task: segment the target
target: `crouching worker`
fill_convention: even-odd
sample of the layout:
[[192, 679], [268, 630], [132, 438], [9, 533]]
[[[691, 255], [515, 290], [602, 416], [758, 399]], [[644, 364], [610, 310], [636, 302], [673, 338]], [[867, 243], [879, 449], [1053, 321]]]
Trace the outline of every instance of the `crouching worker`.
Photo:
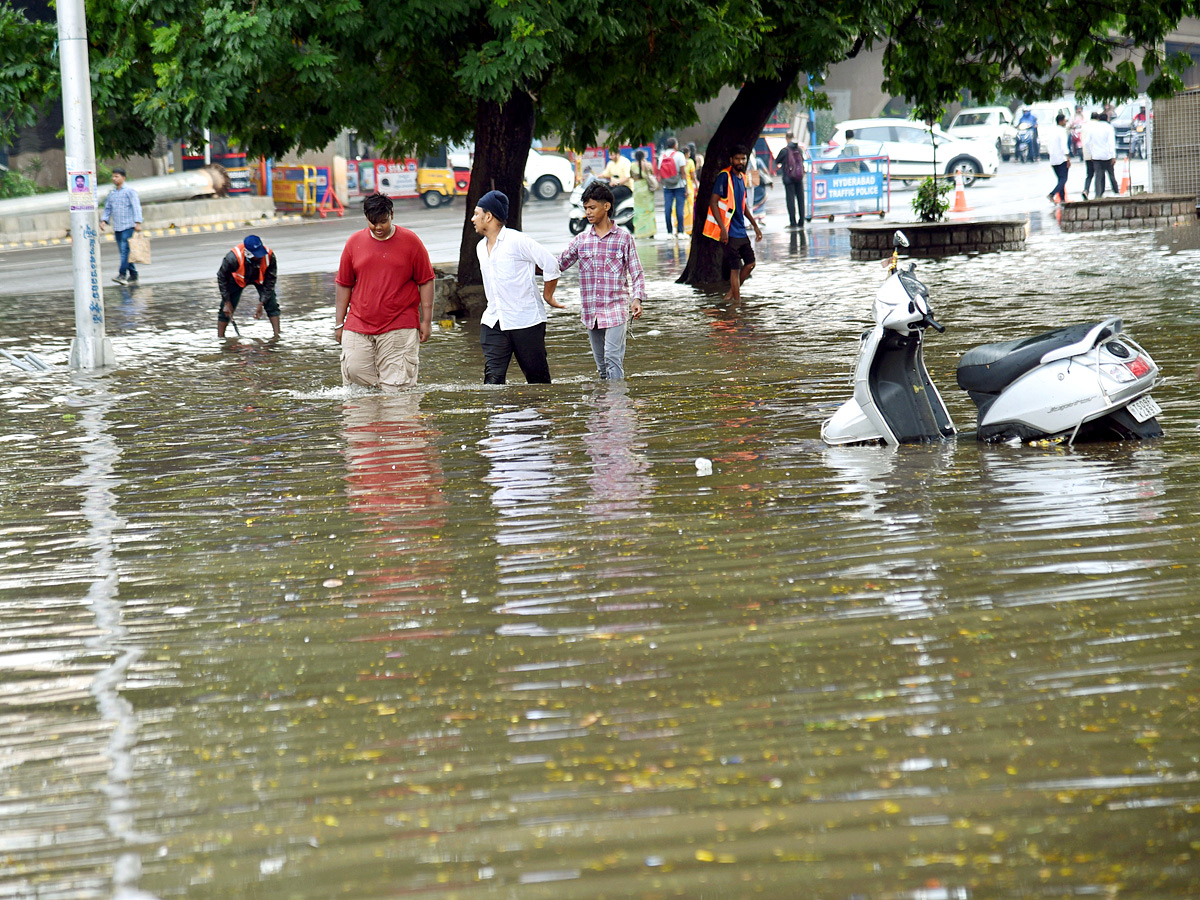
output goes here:
[[255, 287], [259, 296], [259, 302], [254, 317], [261, 318], [265, 311], [273, 328], [274, 338], [280, 335], [279, 307], [276, 297], [277, 261], [274, 253], [264, 246], [260, 238], [255, 235], [248, 235], [241, 244], [234, 247], [226, 254], [218, 271], [217, 277], [221, 298], [217, 330], [218, 337], [223, 338], [245, 288], [249, 283]]

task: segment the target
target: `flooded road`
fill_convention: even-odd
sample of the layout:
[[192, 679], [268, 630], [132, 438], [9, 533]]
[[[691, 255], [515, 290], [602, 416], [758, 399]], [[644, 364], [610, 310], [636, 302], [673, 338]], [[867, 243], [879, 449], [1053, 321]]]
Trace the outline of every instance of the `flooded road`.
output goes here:
[[928, 336], [927, 361], [960, 430], [974, 428], [974, 406], [954, 384], [955, 357], [970, 346], [1118, 313], [1160, 366], [1161, 441], [1066, 448], [979, 447], [971, 440], [902, 449], [824, 447], [818, 427], [850, 392], [849, 371], [882, 268], [849, 261], [845, 231], [770, 237], [739, 309], [672, 283], [683, 262], [672, 244], [642, 247], [651, 298], [628, 349], [626, 385], [598, 385], [578, 315], [577, 282], [563, 279], [570, 310], [552, 316], [547, 334], [554, 385], [483, 388], [477, 324], [438, 330], [422, 351], [421, 392], [391, 398], [343, 391], [331, 336], [331, 276], [282, 277], [283, 341], [268, 346], [269, 325], [242, 318], [242, 340], [219, 344], [211, 284], [150, 285], [107, 294], [107, 320], [120, 368], [100, 378], [65, 371], [73, 302], [66, 293], [1, 300], [0, 346], [59, 364], [48, 374], [5, 369], [0, 395], [0, 898], [522, 898], [797, 898], [895, 900], [1052, 897], [1171, 898], [1200, 896], [1200, 681], [1196, 673], [1200, 467], [1196, 370], [1200, 249], [1189, 231], [1068, 236], [1035, 227], [1026, 252], [917, 263], [946, 334]]

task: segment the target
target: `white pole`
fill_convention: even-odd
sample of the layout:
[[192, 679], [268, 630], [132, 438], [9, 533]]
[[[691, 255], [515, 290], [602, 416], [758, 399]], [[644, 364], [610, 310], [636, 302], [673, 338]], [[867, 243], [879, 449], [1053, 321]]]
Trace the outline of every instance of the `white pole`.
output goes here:
[[65, 150], [72, 240], [76, 334], [70, 349], [70, 367], [80, 369], [94, 369], [115, 365], [111, 343], [105, 334], [103, 296], [101, 286], [102, 270], [99, 243], [96, 192], [96, 169], [84, 0], [58, 0], [57, 8], [64, 119]]
[[210, 132], [208, 128], [202, 130], [205, 143], [204, 155], [205, 165], [211, 165], [212, 162]]

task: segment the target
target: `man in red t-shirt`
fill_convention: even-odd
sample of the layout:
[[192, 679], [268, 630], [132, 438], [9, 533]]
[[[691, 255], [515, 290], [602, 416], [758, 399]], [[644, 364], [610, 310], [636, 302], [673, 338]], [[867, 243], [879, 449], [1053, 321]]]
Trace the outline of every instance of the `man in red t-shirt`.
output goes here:
[[417, 383], [420, 344], [430, 337], [435, 275], [425, 246], [413, 231], [393, 225], [393, 205], [391, 199], [378, 193], [368, 196], [362, 205], [369, 227], [350, 236], [343, 251], [336, 279], [335, 338], [342, 346], [341, 361], [343, 384], [357, 384], [391, 391]]

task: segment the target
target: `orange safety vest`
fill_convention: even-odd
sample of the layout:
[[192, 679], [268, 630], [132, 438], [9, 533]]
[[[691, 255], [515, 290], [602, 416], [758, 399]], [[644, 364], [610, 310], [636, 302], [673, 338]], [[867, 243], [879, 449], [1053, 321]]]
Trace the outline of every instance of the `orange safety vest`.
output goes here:
[[[718, 197], [718, 211], [721, 218], [719, 223], [713, 216], [710, 203], [706, 208], [706, 218], [703, 230], [704, 235], [720, 242], [722, 226], [727, 230], [729, 221], [734, 209], [735, 198], [732, 167], [728, 167], [721, 171], [728, 174], [727, 181], [727, 191], [724, 197]], [[743, 215], [749, 211], [749, 206], [747, 201], [749, 192], [744, 189], [743, 196]], [[745, 189], [745, 181], [743, 176], [743, 185]]]
[[[243, 244], [240, 244], [231, 249], [238, 261], [238, 268], [232, 272], [232, 277], [237, 285], [242, 289], [247, 285], [246, 264], [247, 255]], [[259, 261], [259, 270], [257, 278], [251, 277], [251, 282], [261, 284], [265, 281], [271, 255], [269, 248], [265, 248], [268, 252]]]

